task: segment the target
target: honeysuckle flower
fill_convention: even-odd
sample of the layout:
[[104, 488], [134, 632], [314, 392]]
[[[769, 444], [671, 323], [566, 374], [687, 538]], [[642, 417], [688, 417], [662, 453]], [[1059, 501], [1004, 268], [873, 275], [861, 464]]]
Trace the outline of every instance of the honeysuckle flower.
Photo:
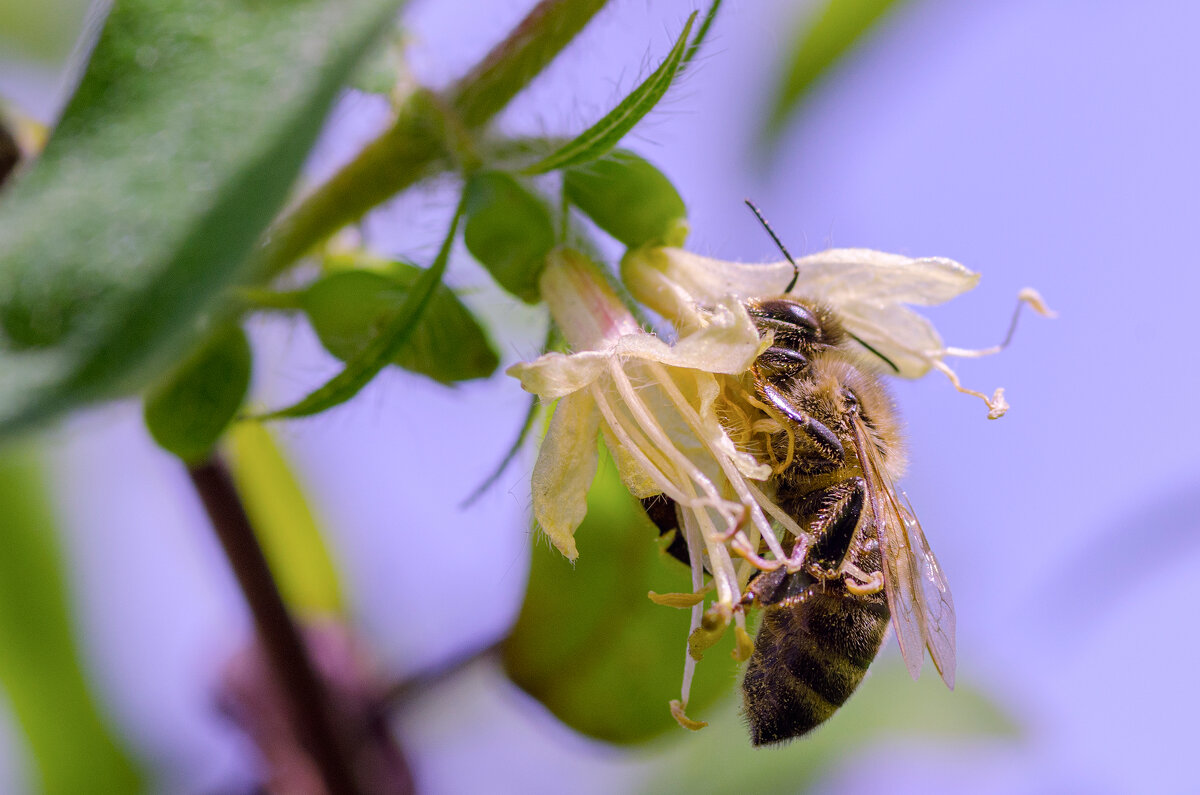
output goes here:
[[[642, 329], [594, 264], [578, 253], [562, 248], [551, 255], [540, 281], [542, 295], [572, 349], [570, 354], [548, 353], [531, 362], [516, 364], [507, 371], [545, 401], [558, 400], [532, 474], [532, 500], [535, 519], [552, 543], [571, 560], [579, 554], [574, 535], [586, 512], [586, 495], [598, 465], [597, 439], [603, 437], [632, 495], [641, 498], [663, 493], [675, 502], [692, 558], [694, 592], [705, 591], [705, 571], [711, 574], [717, 602], [706, 614], [701, 599], [684, 599], [693, 606], [693, 639], [712, 637], [733, 621], [744, 638], [744, 617], [736, 607], [750, 571], [735, 564], [728, 541], [734, 536], [744, 550], [756, 550], [761, 537], [780, 561], [786, 554], [754, 496], [762, 491], [750, 481], [765, 481], [773, 470], [733, 441], [719, 412], [725, 380], [739, 378], [766, 346], [741, 301], [721, 298], [696, 311], [688, 328], [672, 345]], [[697, 726], [684, 716], [693, 663], [706, 643], [694, 643], [685, 670], [683, 698], [671, 706], [681, 723]]]
[[[952, 260], [938, 257], [913, 258], [865, 249], [833, 249], [797, 259], [798, 277], [790, 294], [822, 302], [834, 309], [849, 333], [893, 364], [901, 377], [918, 378], [934, 368], [944, 373], [959, 391], [979, 397], [988, 404], [990, 419], [1000, 418], [1008, 408], [1001, 388], [989, 396], [963, 387], [954, 371], [943, 361], [947, 356], [974, 357], [997, 352], [1004, 344], [980, 351], [946, 346], [932, 324], [908, 305], [928, 306], [943, 303], [975, 287], [980, 276]], [[631, 251], [622, 264], [623, 279], [635, 297], [682, 328], [688, 328], [710, 302], [783, 295], [795, 272], [790, 261], [754, 264], [716, 260], [677, 248], [659, 247]], [[1045, 316], [1053, 316], [1036, 291], [1026, 288], [1018, 298]]]
[[746, 371], [762, 348], [758, 335], [744, 307], [736, 301], [718, 302], [703, 312], [694, 330], [671, 345], [643, 329], [608, 284], [600, 270], [583, 255], [564, 248], [552, 253], [540, 281], [542, 295], [573, 351], [569, 354], [550, 353], [508, 369], [526, 389], [547, 401], [558, 400], [531, 479], [534, 517], [553, 544], [571, 560], [578, 556], [574, 533], [586, 512], [586, 494], [598, 465], [597, 438], [603, 435], [629, 490], [638, 498], [664, 493], [686, 508], [709, 509], [732, 523], [740, 519], [741, 506], [722, 495], [714, 479], [724, 464], [751, 477], [766, 478], [770, 469], [734, 447], [713, 410], [714, 373], [737, 374]]
[[[558, 400], [532, 476], [533, 515], [551, 542], [571, 560], [579, 554], [574, 535], [586, 512], [586, 495], [598, 465], [597, 439], [604, 438], [632, 495], [642, 498], [662, 493], [674, 501], [691, 558], [693, 594], [650, 595], [658, 603], [693, 609], [681, 700], [671, 702], [672, 715], [686, 728], [702, 727], [684, 714], [695, 661], [733, 623], [737, 640], [734, 656], [745, 660], [752, 650], [740, 597], [753, 573], [783, 566], [796, 571], [813, 539], [775, 503], [771, 476], [785, 467], [765, 440], [782, 428], [757, 398], [746, 372], [772, 339], [760, 336], [744, 305], [749, 299], [781, 295], [795, 273], [790, 262], [755, 265], [720, 261], [673, 248], [649, 248], [628, 253], [622, 264], [623, 280], [635, 297], [673, 323], [678, 336], [673, 345], [644, 330], [614, 292], [599, 269], [579, 253], [564, 249], [552, 253], [540, 282], [542, 294], [573, 352], [546, 354], [534, 361], [515, 365], [507, 371], [545, 401]], [[930, 322], [908, 307], [941, 303], [975, 286], [979, 276], [947, 258], [916, 259], [866, 250], [849, 249], [824, 252], [798, 261], [799, 277], [792, 294], [827, 304], [838, 313], [848, 333], [906, 377], [916, 378], [935, 368], [947, 374], [958, 389], [987, 400], [990, 416], [999, 417], [1007, 407], [1000, 389], [991, 397], [962, 387], [944, 357], [985, 355], [1001, 348], [977, 351], [946, 347]], [[1034, 291], [1024, 291], [1020, 298], [1044, 314], [1049, 312]], [[790, 556], [785, 550], [785, 532], [795, 539]], [[705, 593], [711, 589], [716, 596], [705, 610]]]

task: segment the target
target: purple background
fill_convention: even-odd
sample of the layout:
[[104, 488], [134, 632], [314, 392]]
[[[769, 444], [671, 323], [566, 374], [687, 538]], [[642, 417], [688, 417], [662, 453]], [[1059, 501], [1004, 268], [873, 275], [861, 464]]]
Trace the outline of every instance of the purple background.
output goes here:
[[[913, 0], [809, 99], [768, 158], [754, 142], [789, 25], [805, 9], [795, 2], [729, 0], [699, 66], [627, 143], [670, 175], [690, 207], [692, 250], [730, 259], [778, 258], [740, 200], [753, 196], [796, 254], [842, 245], [954, 258], [985, 275], [978, 290], [931, 314], [949, 345], [988, 346], [1002, 337], [1018, 288], [1035, 285], [1062, 317], [1052, 322], [1027, 315], [1009, 352], [959, 368], [966, 383], [985, 391], [1005, 385], [1013, 410], [994, 424], [980, 402], [954, 394], [940, 375], [895, 386], [910, 436], [912, 466], [904, 484], [954, 587], [959, 619], [960, 680], [984, 688], [1022, 722], [1021, 741], [946, 745], [898, 739], [833, 772], [821, 789], [854, 792], [887, 780], [900, 792], [1180, 791], [1194, 786], [1196, 618], [1189, 605], [1200, 568], [1195, 335], [1196, 257], [1189, 243], [1197, 222], [1200, 52], [1193, 40], [1200, 9], [1191, 3], [1043, 2], [971, 3]], [[504, 376], [453, 390], [388, 372], [350, 406], [280, 429], [335, 550], [357, 620], [385, 667], [398, 674], [435, 663], [501, 633], [520, 603], [528, 541], [528, 453], [473, 510], [454, 508], [501, 456], [524, 412], [524, 394]], [[107, 704], [142, 754], [168, 767], [167, 790], [209, 791], [246, 778], [248, 748], [214, 715], [209, 696], [214, 663], [242, 642], [249, 621], [181, 472], [140, 431], [137, 406], [119, 404], [77, 418], [55, 436], [61, 500], [88, 659]], [[401, 711], [396, 723], [426, 792], [607, 792], [635, 788], [650, 761], [578, 739], [512, 692], [494, 670], [477, 668]], [[510, 130], [569, 133], [598, 117], [656, 62], [691, 5], [618, 0], [503, 118]], [[527, 0], [425, 2], [409, 9], [417, 75], [437, 85], [460, 73], [531, 5]], [[255, 399], [279, 406], [332, 374], [336, 367], [300, 325], [260, 323]], [[391, 203], [367, 224], [368, 241], [379, 249], [428, 261], [453, 197], [444, 187]], [[473, 308], [492, 320], [506, 364], [535, 352], [543, 320], [490, 288], [463, 251], [449, 276]], [[317, 179], [381, 124], [383, 112], [375, 98], [350, 96], [340, 104], [311, 167]], [[445, 601], [430, 601], [426, 587], [449, 567], [460, 573], [462, 587]], [[17, 751], [4, 756], [0, 789], [10, 790], [27, 775]]]

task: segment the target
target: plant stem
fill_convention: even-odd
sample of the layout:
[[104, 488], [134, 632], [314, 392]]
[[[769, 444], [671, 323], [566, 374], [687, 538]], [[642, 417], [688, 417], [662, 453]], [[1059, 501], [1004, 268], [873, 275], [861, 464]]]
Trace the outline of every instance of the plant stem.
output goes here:
[[259, 255], [257, 276], [264, 281], [273, 278], [339, 228], [362, 217], [370, 209], [448, 164], [447, 129], [473, 131], [483, 126], [538, 74], [579, 32], [608, 0], [543, 0], [464, 77], [438, 99], [425, 91], [416, 92], [404, 103], [393, 126], [368, 145], [338, 173], [312, 193], [274, 227]]
[[203, 463], [189, 468], [189, 474], [207, 512], [254, 618], [261, 641], [276, 675], [301, 743], [308, 752], [331, 795], [360, 792], [346, 751], [335, 732], [327, 693], [316, 673], [300, 634], [283, 601], [226, 466], [216, 456]]
[[398, 707], [416, 696], [427, 692], [434, 687], [456, 676], [467, 668], [482, 660], [497, 656], [508, 638], [508, 634], [486, 644], [458, 654], [436, 665], [408, 676], [392, 685], [381, 701], [390, 708]]

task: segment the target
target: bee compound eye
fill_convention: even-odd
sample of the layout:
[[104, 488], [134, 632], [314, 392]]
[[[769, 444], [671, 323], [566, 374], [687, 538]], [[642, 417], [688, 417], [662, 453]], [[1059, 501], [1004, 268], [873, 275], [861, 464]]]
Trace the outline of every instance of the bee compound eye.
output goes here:
[[820, 336], [820, 321], [814, 312], [804, 305], [794, 300], [782, 299], [770, 299], [757, 302], [750, 307], [750, 312], [752, 316], [793, 327], [795, 332], [807, 337], [816, 338]]

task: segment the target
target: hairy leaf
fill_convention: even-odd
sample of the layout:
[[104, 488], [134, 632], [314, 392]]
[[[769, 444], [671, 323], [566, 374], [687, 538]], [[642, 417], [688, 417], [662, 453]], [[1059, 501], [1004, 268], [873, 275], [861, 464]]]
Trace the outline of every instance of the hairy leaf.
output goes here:
[[366, 343], [339, 374], [294, 405], [265, 415], [259, 419], [273, 419], [308, 416], [319, 413], [347, 401], [355, 395], [404, 350], [430, 304], [444, 274], [462, 213], [461, 202], [452, 220], [448, 234], [432, 265], [415, 279], [405, 300], [380, 323], [378, 334]]
[[[422, 270], [408, 263], [391, 263], [387, 271], [347, 270], [328, 274], [311, 285], [302, 296], [302, 305], [324, 347], [333, 355], [344, 361], [355, 358], [377, 334], [389, 314], [402, 304]], [[488, 377], [495, 371], [500, 359], [481, 325], [448, 287], [438, 286], [427, 310], [421, 317], [408, 342], [392, 360], [392, 364], [429, 377], [443, 384]]]
[[80, 85], [38, 162], [9, 188], [0, 204], [0, 435], [50, 418], [74, 406], [141, 388], [188, 345], [200, 314], [213, 308], [227, 286], [245, 275], [247, 255], [283, 201], [337, 91], [373, 38], [386, 27], [400, 0], [294, 0], [285, 3], [236, 0], [123, 0], [114, 6]]
[[803, 19], [794, 36], [794, 42], [787, 50], [790, 54], [784, 66], [782, 77], [767, 125], [767, 132], [772, 135], [776, 134], [790, 115], [799, 105], [819, 79], [869, 31], [899, 0], [827, 0], [823, 8], [816, 13]]
[[[589, 736], [615, 743], [639, 743], [668, 731], [683, 732], [669, 712], [668, 701], [679, 697], [691, 613], [651, 603], [646, 593], [691, 591], [688, 569], [664, 554], [656, 542], [657, 530], [622, 483], [613, 462], [605, 455], [588, 496], [587, 516], [575, 535], [583, 549], [574, 565], [547, 544], [536, 544], [530, 578], [520, 616], [502, 652], [507, 676], [570, 727]], [[693, 717], [733, 688], [735, 667], [726, 642], [709, 652], [698, 667], [687, 712]]]
[[554, 229], [548, 210], [540, 200], [510, 175], [495, 171], [473, 174], [466, 187], [466, 221], [464, 229], [464, 242], [474, 258], [486, 268], [500, 286], [526, 302], [533, 303], [539, 299], [538, 281], [547, 255], [555, 243]]
[[240, 326], [230, 324], [210, 339], [163, 382], [155, 386], [145, 397], [144, 418], [151, 435], [160, 446], [190, 464], [204, 460], [243, 402], [249, 385], [252, 359], [250, 346]]
[[651, 244], [682, 247], [687, 235], [686, 208], [680, 196], [668, 179], [650, 163], [631, 152], [619, 150], [596, 161], [564, 171], [564, 190], [569, 201], [585, 213], [601, 228], [630, 248]]
[[610, 112], [574, 139], [536, 163], [522, 170], [527, 174], [540, 174], [594, 160], [611, 151], [619, 142], [662, 98], [678, 73], [682, 64], [690, 32], [697, 15], [694, 11], [689, 17], [679, 37], [661, 65]]
[[138, 792], [144, 789], [143, 775], [114, 732], [93, 696], [72, 629], [66, 573], [41, 466], [30, 450], [9, 444], [0, 450], [0, 601], [0, 680], [13, 714], [33, 758], [33, 791], [62, 795], [87, 792]]

